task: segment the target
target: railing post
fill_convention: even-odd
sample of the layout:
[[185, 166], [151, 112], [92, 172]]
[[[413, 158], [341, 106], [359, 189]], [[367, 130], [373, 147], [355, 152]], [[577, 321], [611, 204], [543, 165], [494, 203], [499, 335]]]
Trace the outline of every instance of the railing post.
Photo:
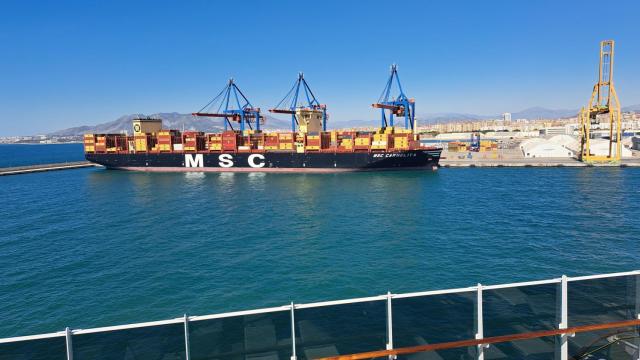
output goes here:
[[[387, 295], [387, 333], [388, 337], [387, 342], [386, 349], [389, 350], [393, 349], [393, 328], [392, 305], [392, 297], [390, 292], [388, 292]], [[396, 355], [389, 355], [388, 358], [390, 360], [396, 359]]]
[[189, 332], [189, 319], [187, 315], [188, 314], [184, 314], [184, 329], [185, 349], [185, 358], [186, 360], [190, 360], [190, 353]]
[[73, 360], [73, 351], [72, 336], [72, 332], [69, 327], [66, 327], [65, 332], [65, 340], [66, 346], [67, 360]]
[[[566, 329], [568, 326], [568, 306], [567, 289], [568, 283], [566, 275], [562, 275], [561, 279], [560, 288], [560, 322], [558, 328], [561, 329]], [[562, 334], [559, 339], [560, 341], [559, 352], [560, 360], [568, 360], [568, 340], [569, 334]]]
[[296, 351], [296, 341], [295, 322], [295, 318], [294, 309], [295, 307], [293, 302], [291, 302], [291, 308], [290, 312], [291, 326], [292, 347], [292, 353], [291, 360], [297, 360]]
[[[476, 333], [475, 338], [478, 339], [483, 339], [484, 335], [483, 326], [483, 294], [482, 285], [478, 282], [477, 287], [476, 313], [475, 322]], [[485, 345], [479, 344], [477, 347], [477, 353], [476, 360], [484, 360], [484, 351]]]

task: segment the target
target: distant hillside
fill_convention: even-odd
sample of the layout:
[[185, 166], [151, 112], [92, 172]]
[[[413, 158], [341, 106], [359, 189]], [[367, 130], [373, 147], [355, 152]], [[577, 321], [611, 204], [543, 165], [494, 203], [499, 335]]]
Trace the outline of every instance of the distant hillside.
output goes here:
[[[123, 116], [115, 120], [95, 125], [85, 125], [57, 131], [47, 134], [51, 136], [77, 136], [86, 133], [119, 133], [124, 131], [131, 132], [131, 123], [133, 118], [148, 116], [162, 119], [165, 128], [194, 130], [210, 132], [221, 131], [223, 127], [222, 119], [196, 118], [189, 114], [174, 113], [159, 113], [146, 115], [142, 114], [132, 114]], [[426, 113], [428, 114], [417, 114], [418, 124], [425, 124], [474, 121], [488, 119], [499, 119], [502, 115], [483, 115], [459, 113]], [[512, 114], [512, 119], [554, 119], [575, 116], [579, 110], [563, 109], [551, 109], [540, 107], [532, 107]], [[356, 120], [328, 121], [328, 129], [343, 128], [362, 128], [375, 127], [379, 125], [379, 118], [367, 120]], [[285, 130], [290, 128], [290, 121], [276, 118], [267, 115], [266, 122], [263, 128], [269, 130]], [[622, 111], [633, 111], [640, 112], [640, 104], [623, 107]]]
[[577, 109], [549, 109], [541, 107], [533, 107], [518, 112], [512, 113], [512, 119], [527, 119], [531, 120], [540, 119], [554, 119], [575, 116], [578, 114], [579, 110]]
[[[61, 130], [48, 134], [51, 136], [74, 136], [81, 135], [85, 133], [120, 133], [124, 131], [132, 133], [132, 120], [135, 118], [148, 116], [154, 118], [159, 118], [163, 120], [163, 126], [170, 129], [177, 129], [194, 130], [210, 132], [219, 131], [223, 130], [223, 124], [222, 119], [202, 118], [197, 118], [189, 114], [183, 114], [175, 113], [159, 113], [146, 115], [142, 114], [133, 114], [123, 116], [113, 121], [103, 123], [95, 125], [85, 125]], [[290, 127], [290, 122], [267, 116], [264, 129], [286, 129]]]
[[[541, 107], [533, 107], [512, 114], [512, 119], [528, 119], [532, 120], [539, 119], [552, 119], [572, 117], [576, 116], [579, 112], [579, 109], [549, 109]], [[620, 109], [624, 112], [640, 112], [640, 104], [635, 105], [627, 106]]]
[[640, 104], [635, 104], [637, 105], [624, 106], [622, 109], [622, 111], [627, 112], [640, 112]]
[[[530, 120], [545, 119], [555, 119], [573, 117], [578, 114], [579, 109], [550, 109], [542, 107], [532, 107], [511, 114], [512, 119], [526, 119]], [[502, 114], [486, 115], [469, 114], [455, 113], [437, 113], [431, 114], [416, 115], [421, 123], [436, 123], [459, 122], [463, 122], [490, 119], [498, 119], [502, 118]], [[640, 104], [623, 107], [622, 112], [640, 112]]]
[[486, 119], [491, 118], [495, 118], [495, 116], [486, 116], [473, 114], [459, 113], [430, 113], [428, 114], [417, 114], [418, 122], [424, 124], [440, 123], [453, 122], [461, 122], [474, 121]]

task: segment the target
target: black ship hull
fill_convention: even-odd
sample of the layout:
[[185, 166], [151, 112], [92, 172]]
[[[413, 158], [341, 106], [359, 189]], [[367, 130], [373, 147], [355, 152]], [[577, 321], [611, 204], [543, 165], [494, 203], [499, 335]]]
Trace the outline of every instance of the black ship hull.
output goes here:
[[104, 166], [111, 169], [118, 169], [138, 171], [158, 171], [169, 172], [174, 171], [211, 172], [331, 172], [354, 171], [391, 170], [435, 170], [438, 166], [441, 149], [420, 149], [403, 151], [385, 152], [310, 152], [303, 153], [281, 152], [244, 153], [243, 152], [215, 153], [90, 153], [85, 154], [87, 160]]

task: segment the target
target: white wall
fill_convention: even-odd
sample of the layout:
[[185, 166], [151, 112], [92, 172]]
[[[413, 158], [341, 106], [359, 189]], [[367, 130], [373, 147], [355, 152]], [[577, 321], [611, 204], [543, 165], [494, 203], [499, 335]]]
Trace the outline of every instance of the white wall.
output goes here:
[[525, 158], [570, 158], [575, 156], [574, 152], [558, 144], [547, 141], [544, 141], [522, 148], [523, 154]]

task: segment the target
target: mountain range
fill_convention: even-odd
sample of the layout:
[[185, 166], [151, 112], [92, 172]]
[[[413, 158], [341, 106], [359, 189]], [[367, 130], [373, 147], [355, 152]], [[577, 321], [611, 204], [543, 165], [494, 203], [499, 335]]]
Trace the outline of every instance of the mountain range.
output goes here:
[[[163, 127], [171, 129], [198, 130], [199, 131], [211, 132], [222, 131], [224, 127], [222, 120], [203, 117], [199, 118], [195, 117], [190, 114], [182, 114], [174, 112], [173, 113], [137, 114], [124, 115], [115, 120], [95, 125], [86, 125], [60, 130], [47, 134], [51, 136], [74, 136], [81, 135], [85, 133], [100, 133], [104, 134], [113, 133], [120, 133], [126, 131], [131, 132], [132, 128], [132, 120], [136, 118], [143, 117], [158, 118], [163, 120]], [[272, 130], [275, 129], [285, 129], [290, 127], [290, 122], [268, 116], [266, 116], [264, 128]]]
[[[511, 119], [526, 119], [530, 120], [543, 119], [557, 119], [573, 117], [578, 114], [579, 109], [550, 109], [542, 107], [531, 107], [511, 114]], [[417, 115], [419, 122], [426, 123], [437, 123], [458, 122], [497, 119], [502, 119], [502, 114], [483, 115], [460, 113], [433, 113], [429, 114]], [[640, 112], [640, 104], [628, 106], [622, 108], [622, 112]]]
[[[86, 133], [120, 133], [124, 131], [131, 132], [131, 123], [134, 118], [147, 116], [162, 119], [165, 128], [176, 129], [195, 130], [209, 132], [223, 131], [223, 124], [221, 119], [203, 118], [197, 118], [189, 114], [174, 113], [136, 114], [125, 115], [115, 120], [95, 125], [84, 125], [56, 131], [48, 134], [50, 136], [77, 136]], [[431, 113], [429, 114], [417, 114], [418, 124], [424, 124], [471, 121], [501, 118], [501, 115], [483, 115], [459, 113]], [[550, 109], [542, 107], [532, 107], [512, 114], [512, 119], [555, 119], [575, 116], [579, 109]], [[350, 128], [373, 127], [378, 125], [378, 119], [369, 120], [354, 119], [333, 122], [329, 122], [330, 128]], [[288, 121], [266, 115], [266, 120], [263, 128], [267, 130], [285, 130], [290, 128], [290, 122]], [[621, 110], [640, 112], [640, 104], [625, 107]]]

